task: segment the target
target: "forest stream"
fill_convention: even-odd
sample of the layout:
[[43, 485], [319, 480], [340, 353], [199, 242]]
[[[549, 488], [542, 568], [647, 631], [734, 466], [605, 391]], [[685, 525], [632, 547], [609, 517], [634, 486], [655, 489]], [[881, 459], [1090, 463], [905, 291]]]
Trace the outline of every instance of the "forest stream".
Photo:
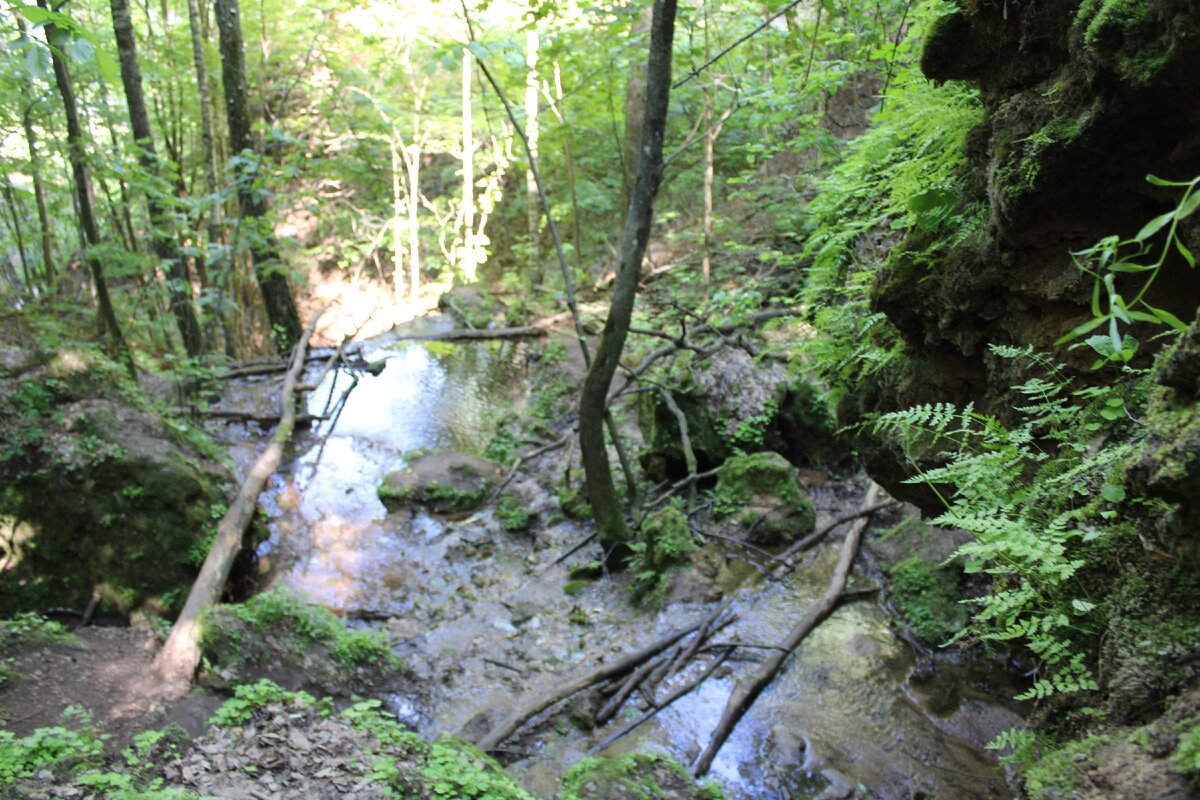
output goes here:
[[[746, 560], [746, 552], [708, 545], [724, 564], [712, 586], [682, 587], [657, 613], [634, 609], [624, 580], [597, 581], [570, 596], [564, 590], [570, 568], [596, 556], [586, 548], [557, 566], [559, 556], [588, 536], [587, 524], [561, 518], [556, 499], [535, 474], [520, 473], [511, 487], [541, 520], [530, 533], [508, 533], [488, 507], [462, 520], [405, 508], [389, 514], [375, 493], [383, 477], [419, 450], [483, 451], [490, 435], [487, 409], [526, 401], [529, 391], [524, 342], [457, 343], [402, 341], [397, 335], [452, 327], [435, 316], [367, 342], [361, 352], [368, 362], [387, 361], [379, 375], [363, 374], [337, 420], [323, 421], [293, 442], [294, 449], [263, 495], [271, 535], [258, 552], [271, 582], [284, 584], [360, 625], [385, 625], [416, 682], [388, 696], [387, 709], [427, 738], [450, 732], [470, 739], [505, 715], [520, 697], [544, 691], [603, 660], [613, 659], [710, 612], [720, 594], [732, 595], [736, 621], [722, 632], [722, 640], [769, 644], [780, 640], [823, 589], [839, 547], [835, 541], [816, 548], [793, 574], [775, 583], [765, 580], [763, 564]], [[1007, 798], [1003, 773], [982, 745], [1019, 721], [1006, 699], [1015, 693], [1000, 669], [961, 659], [918, 653], [894, 634], [889, 613], [871, 597], [843, 605], [805, 641], [798, 654], [744, 718], [713, 764], [712, 774], [737, 798], [840, 796], [860, 784], [879, 797]], [[754, 664], [730, 661], [699, 687], [602, 752], [608, 756], [634, 751], [665, 752], [688, 764], [708, 739], [735, 684]], [[630, 712], [592, 731], [573, 724], [570, 705], [499, 754], [517, 780], [538, 797], [553, 797], [564, 771], [629, 721]], [[834, 480], [810, 490], [820, 523], [859, 506], [860, 482]], [[277, 400], [274, 381], [245, 378], [229, 388], [223, 406], [268, 412]], [[233, 424], [224, 433], [237, 466], [244, 472], [261, 445], [256, 428]], [[317, 415], [350, 381], [336, 370], [308, 397], [308, 412]], [[870, 581], [855, 573], [850, 588]]]

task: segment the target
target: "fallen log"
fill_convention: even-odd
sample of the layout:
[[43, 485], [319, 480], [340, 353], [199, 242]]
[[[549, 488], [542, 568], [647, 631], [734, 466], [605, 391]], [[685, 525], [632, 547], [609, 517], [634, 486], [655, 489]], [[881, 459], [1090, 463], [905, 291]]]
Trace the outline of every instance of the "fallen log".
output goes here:
[[285, 446], [292, 435], [296, 421], [293, 393], [306, 363], [307, 343], [321, 314], [319, 311], [313, 318], [293, 353], [280, 396], [280, 420], [265, 449], [249, 471], [229, 509], [219, 524], [216, 537], [166, 642], [155, 658], [154, 669], [159, 678], [173, 691], [185, 692], [189, 686], [200, 659], [198, 622], [201, 614], [218, 601], [237, 555], [241, 550], [243, 535], [254, 515], [259, 497], [267, 481], [279, 466]]
[[[709, 742], [693, 768], [693, 775], [700, 777], [707, 773], [716, 755], [742, 717], [782, 667], [787, 658], [801, 642], [838, 604], [843, 593], [850, 569], [857, 554], [862, 537], [869, 521], [869, 516], [861, 516], [848, 533], [842, 545], [838, 560], [828, 587], [778, 647], [746, 684], [739, 684], [730, 697], [720, 721]], [[875, 506], [880, 490], [877, 484], [872, 484], [863, 503], [863, 509]]]
[[[710, 623], [711, 616], [671, 633], [648, 646], [610, 664], [602, 666], [529, 701], [475, 743], [481, 750], [488, 751], [494, 750], [529, 720], [548, 708], [598, 683], [612, 679], [634, 669], [693, 632]], [[716, 613], [722, 613], [726, 607], [723, 603]]]
[[534, 338], [549, 335], [550, 325], [540, 325], [534, 324], [529, 325], [494, 329], [455, 329], [447, 331], [409, 334], [401, 334], [391, 338], [396, 341], [477, 341]]
[[[226, 420], [234, 422], [246, 422], [262, 424], [278, 424], [282, 417], [278, 414], [263, 414], [247, 411], [214, 409], [203, 412], [203, 416], [212, 419]], [[295, 416], [294, 423], [295, 427], [300, 427], [310, 424], [315, 421], [323, 421], [329, 418], [325, 415], [300, 414]]]

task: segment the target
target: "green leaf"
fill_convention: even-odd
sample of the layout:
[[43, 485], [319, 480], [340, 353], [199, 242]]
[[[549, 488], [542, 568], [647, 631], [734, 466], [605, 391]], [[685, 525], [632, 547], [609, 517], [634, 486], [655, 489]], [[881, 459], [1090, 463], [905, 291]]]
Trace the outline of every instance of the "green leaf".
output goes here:
[[1191, 192], [1182, 202], [1178, 208], [1174, 213], [1176, 214], [1178, 219], [1182, 219], [1194, 213], [1200, 206], [1200, 192]]
[[1192, 185], [1192, 182], [1183, 182], [1169, 181], [1150, 174], [1148, 174], [1145, 179], [1153, 185], [1164, 187], [1184, 187]]
[[1156, 217], [1147, 222], [1134, 238], [1135, 241], [1142, 242], [1152, 236], [1172, 221], [1175, 217], [1177, 211], [1173, 210]]
[[1096, 606], [1095, 604], [1087, 601], [1076, 599], [1072, 599], [1072, 607], [1077, 611], [1081, 613], [1086, 613], [1094, 609]]
[[1161, 321], [1182, 333], [1188, 331], [1188, 326], [1181, 320], [1173, 314], [1165, 310], [1154, 307], [1144, 301], [1143, 304]]
[[1174, 242], [1179, 253], [1183, 257], [1190, 267], [1194, 269], [1196, 265], [1196, 258], [1189, 248], [1184, 244], [1180, 238], [1175, 237]]
[[1102, 488], [1100, 493], [1102, 498], [1109, 502], [1116, 503], [1122, 502], [1126, 496], [1126, 491], [1124, 487], [1117, 484], [1110, 484], [1106, 483]]
[[27, 20], [36, 25], [44, 22], [55, 16], [54, 12], [36, 6], [28, 5], [21, 5], [17, 9]]
[[1095, 329], [1109, 319], [1109, 315], [1102, 315], [1087, 321], [1081, 324], [1059, 339], [1054, 342], [1054, 346], [1059, 346], [1067, 342], [1077, 338]]

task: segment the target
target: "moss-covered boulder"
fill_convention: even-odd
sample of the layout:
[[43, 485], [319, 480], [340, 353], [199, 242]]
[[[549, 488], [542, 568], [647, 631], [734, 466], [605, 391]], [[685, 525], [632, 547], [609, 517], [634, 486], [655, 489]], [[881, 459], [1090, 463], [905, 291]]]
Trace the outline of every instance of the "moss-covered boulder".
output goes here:
[[203, 436], [180, 421], [166, 421], [138, 407], [139, 397], [120, 369], [99, 355], [85, 351], [62, 351], [38, 366], [22, 370], [16, 380], [0, 379], [0, 565], [0, 613], [47, 606], [84, 608], [93, 592], [98, 593], [104, 610], [125, 614], [141, 609], [163, 614], [179, 607], [224, 510], [228, 471], [205, 458], [188, 440], [201, 441]]
[[[835, 427], [823, 392], [803, 378], [791, 374], [778, 363], [757, 361], [740, 348], [723, 348], [711, 357], [695, 363], [688, 357], [677, 358], [667, 378], [675, 403], [686, 419], [690, 444], [701, 471], [713, 468], [737, 452], [779, 451], [797, 463], [831, 464], [847, 454], [846, 446], [835, 434]], [[658, 392], [638, 394], [637, 407], [638, 423], [648, 447], [641, 463], [650, 475], [659, 479], [686, 475], [686, 462], [678, 417]]]
[[463, 453], [451, 452], [420, 456], [401, 469], [386, 475], [378, 490], [379, 498], [389, 510], [395, 510], [409, 504], [420, 504], [439, 514], [462, 514], [478, 510], [503, 472], [499, 467], [479, 457]]
[[690, 564], [689, 556], [697, 549], [686, 517], [683, 512], [673, 506], [668, 506], [650, 513], [642, 523], [637, 533], [637, 540], [633, 546], [634, 596], [637, 601], [645, 603], [656, 603], [662, 599], [669, 572]]
[[391, 652], [386, 631], [368, 628], [350, 629], [328, 609], [309, 604], [304, 598], [285, 589], [275, 588], [252, 597], [244, 603], [219, 605], [204, 614], [201, 624], [201, 646], [206, 666], [202, 677], [207, 685], [221, 690], [266, 678], [285, 688], [346, 697], [376, 689], [402, 673], [403, 665]]
[[459, 285], [441, 295], [438, 300], [438, 309], [444, 313], [451, 314], [465, 327], [476, 329], [486, 329], [497, 319], [503, 320], [507, 309], [506, 305], [478, 285]]
[[914, 636], [930, 645], [941, 645], [953, 637], [967, 624], [969, 617], [967, 609], [960, 601], [961, 567], [942, 567], [930, 564], [917, 556], [912, 556], [892, 566], [889, 571], [891, 582], [891, 603]]
[[720, 800], [725, 796], [718, 784], [710, 782], [698, 784], [681, 765], [669, 757], [661, 754], [634, 754], [615, 758], [586, 758], [575, 765], [563, 776], [562, 800]]
[[786, 544], [814, 530], [815, 514], [811, 502], [804, 497], [796, 468], [780, 455], [772, 451], [731, 457], [718, 468], [714, 507], [720, 516], [730, 517], [750, 540], [769, 545]]

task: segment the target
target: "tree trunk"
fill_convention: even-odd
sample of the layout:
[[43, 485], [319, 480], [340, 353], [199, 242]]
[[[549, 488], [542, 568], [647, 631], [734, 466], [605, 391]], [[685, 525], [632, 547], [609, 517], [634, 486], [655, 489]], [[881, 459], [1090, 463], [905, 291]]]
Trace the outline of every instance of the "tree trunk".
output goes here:
[[474, 224], [475, 197], [474, 188], [473, 154], [474, 150], [471, 89], [472, 85], [472, 56], [470, 50], [464, 47], [462, 70], [462, 142], [463, 150], [462, 161], [463, 181], [462, 198], [463, 220], [463, 275], [466, 283], [475, 283], [477, 264], [475, 249]]
[[226, 109], [231, 151], [241, 156], [236, 171], [237, 192], [243, 225], [249, 225], [250, 251], [258, 283], [276, 346], [283, 352], [295, 345], [301, 336], [302, 330], [294, 300], [283, 272], [276, 241], [266, 216], [266, 202], [253, 184], [262, 159], [254, 150], [247, 98], [244, 53], [238, 0], [214, 0], [219, 36]]
[[26, 292], [32, 296], [34, 292], [34, 284], [25, 247], [24, 237], [20, 223], [20, 214], [15, 199], [11, 184], [5, 179], [4, 184], [4, 193], [11, 216], [11, 224], [21, 263]]
[[219, 187], [211, 108], [211, 92], [204, 54], [198, 5], [197, 0], [188, 0], [188, 13], [192, 52], [196, 74], [201, 122], [201, 138], [203, 153], [206, 190], [214, 198], [208, 214], [206, 225], [210, 246], [217, 245], [221, 239], [221, 203], [215, 198]]
[[[148, 113], [146, 108], [134, 34], [128, 0], [110, 0], [114, 32], [117, 44], [121, 75], [128, 107], [131, 126], [140, 165], [153, 182], [161, 179]], [[169, 227], [167, 216], [154, 192], [147, 192], [146, 196], [153, 247], [160, 264], [166, 267], [168, 278], [167, 287], [171, 308], [188, 357], [198, 357], [203, 351], [202, 333], [193, 306], [185, 265]]]
[[252, 466], [237, 495], [219, 524], [216, 537], [166, 642], [156, 657], [154, 668], [159, 677], [169, 685], [186, 690], [200, 659], [198, 623], [200, 615], [219, 600], [237, 555], [241, 549], [244, 532], [254, 517], [258, 499], [267, 481], [277, 469], [296, 423], [294, 395], [306, 362], [307, 341], [319, 315], [319, 311], [299, 338], [281, 391], [279, 423], [263, 452]]
[[609, 387], [627, 336], [640, 274], [640, 266], [648, 241], [655, 197], [662, 177], [662, 149], [668, 107], [676, 0], [654, 0], [646, 84], [646, 97], [638, 158], [637, 181], [630, 201], [623, 235], [619, 266], [610, 309], [596, 354], [583, 387], [580, 402], [580, 443], [588, 496], [596, 520], [600, 542], [611, 558], [629, 540], [629, 532], [614, 486], [604, 439], [603, 426]]
[[[525, 135], [531, 160], [538, 157], [539, 132], [538, 121], [539, 99], [539, 77], [537, 69], [539, 46], [539, 40], [536, 28], [531, 26], [526, 33], [526, 63], [527, 67], [524, 104], [525, 108]], [[532, 288], [542, 280], [540, 263], [539, 232], [539, 197], [537, 183], [531, 165], [526, 171], [527, 233], [530, 250], [530, 263], [526, 265], [527, 285], [527, 301], [532, 298]]]
[[394, 306], [399, 309], [403, 301], [404, 293], [404, 249], [402, 232], [403, 228], [403, 208], [405, 200], [403, 192], [401, 172], [402, 167], [401, 145], [394, 127], [389, 134], [389, 145], [391, 160], [392, 195], [393, 278]]
[[[108, 291], [102, 264], [93, 250], [102, 243], [95, 215], [83, 131], [67, 64], [58, 52], [52, 50], [51, 54], [56, 83], [63, 102], [67, 123], [68, 155], [75, 185], [81, 233], [86, 246], [86, 256], [94, 286], [101, 325], [111, 354], [123, 362], [132, 377], [136, 380], [137, 375], [130, 350], [119, 325]], [[48, 23], [46, 31], [48, 37], [55, 36], [56, 26]], [[49, 11], [48, 0], [38, 0], [39, 6]]]
[[[22, 122], [29, 154], [31, 175], [39, 221], [45, 289], [51, 294], [56, 293], [57, 278], [53, 258], [53, 234], [48, 211], [45, 189], [41, 174], [41, 166], [38, 153], [38, 140], [32, 117], [37, 101], [33, 96], [27, 83], [22, 82], [20, 88], [25, 107], [22, 116]], [[26, 36], [26, 26], [22, 15], [16, 14], [18, 28], [22, 36]]]
[[404, 149], [404, 158], [407, 168], [407, 197], [409, 229], [408, 233], [409, 251], [409, 302], [415, 312], [419, 300], [420, 272], [419, 209], [420, 201], [419, 178], [422, 144], [414, 135], [414, 142]]
[[[648, 76], [646, 66], [636, 62], [631, 64], [626, 83], [626, 90], [624, 106], [624, 120], [622, 194], [622, 200], [625, 207], [629, 206], [638, 175], [639, 159], [639, 149], [642, 139], [641, 132]], [[631, 28], [630, 39], [636, 40], [646, 33], [652, 26], [652, 6], [645, 6]]]
[[57, 278], [53, 258], [53, 233], [49, 216], [44, 185], [42, 180], [37, 147], [37, 136], [31, 120], [33, 108], [30, 104], [23, 116], [23, 123], [30, 160], [30, 168], [40, 229], [43, 267], [43, 275], [46, 290], [53, 295], [56, 291]]

